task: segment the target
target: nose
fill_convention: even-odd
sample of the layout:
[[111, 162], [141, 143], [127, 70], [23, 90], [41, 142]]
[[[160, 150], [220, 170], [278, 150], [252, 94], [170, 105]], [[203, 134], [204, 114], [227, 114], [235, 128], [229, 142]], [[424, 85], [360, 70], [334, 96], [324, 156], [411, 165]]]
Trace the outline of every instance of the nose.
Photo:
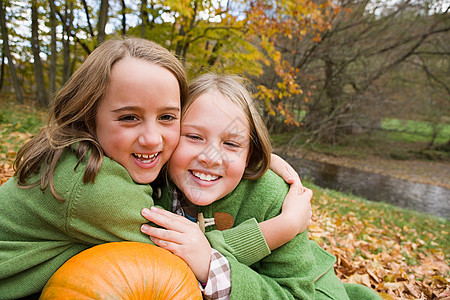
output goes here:
[[163, 143], [162, 135], [160, 129], [157, 125], [146, 125], [148, 126], [143, 126], [138, 138], [138, 141], [141, 146], [153, 147]]
[[212, 167], [219, 166], [226, 163], [227, 162], [227, 158], [225, 154], [216, 146], [214, 144], [210, 143], [203, 150], [198, 156], [198, 160], [203, 164], [208, 167]]

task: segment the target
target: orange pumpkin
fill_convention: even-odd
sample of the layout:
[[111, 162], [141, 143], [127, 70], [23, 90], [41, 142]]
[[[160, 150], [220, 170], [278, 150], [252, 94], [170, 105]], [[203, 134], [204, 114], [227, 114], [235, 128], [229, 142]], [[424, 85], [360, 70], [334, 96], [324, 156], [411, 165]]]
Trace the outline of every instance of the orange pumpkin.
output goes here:
[[45, 286], [40, 299], [203, 299], [195, 276], [186, 263], [180, 258], [166, 250], [153, 245], [134, 242], [114, 242], [95, 246], [79, 253], [70, 259], [56, 271]]

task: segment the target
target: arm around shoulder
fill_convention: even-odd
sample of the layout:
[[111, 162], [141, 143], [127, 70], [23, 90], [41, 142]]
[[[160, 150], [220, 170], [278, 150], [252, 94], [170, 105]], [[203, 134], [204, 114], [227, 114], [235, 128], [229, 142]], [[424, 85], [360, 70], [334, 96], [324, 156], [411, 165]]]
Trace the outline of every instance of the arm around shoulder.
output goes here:
[[74, 237], [89, 243], [96, 244], [105, 242], [120, 241], [125, 240], [151, 243], [150, 239], [140, 231], [140, 226], [148, 221], [140, 215], [142, 208], [153, 206], [152, 191], [151, 185], [145, 184], [138, 184], [133, 181], [126, 170], [121, 166], [115, 162], [105, 158], [101, 169], [96, 178], [94, 183], [78, 183], [77, 187], [72, 191], [71, 200], [71, 204], [67, 216], [67, 227], [70, 234]]

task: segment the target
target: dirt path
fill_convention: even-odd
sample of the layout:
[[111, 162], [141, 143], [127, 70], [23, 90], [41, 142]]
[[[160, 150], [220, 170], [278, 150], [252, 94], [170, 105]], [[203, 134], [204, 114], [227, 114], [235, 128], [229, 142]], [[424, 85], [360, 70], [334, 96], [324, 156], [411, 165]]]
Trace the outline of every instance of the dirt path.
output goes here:
[[[351, 167], [370, 172], [386, 175], [405, 180], [436, 185], [450, 189], [450, 162], [442, 161], [430, 161], [412, 160], [404, 161], [384, 159], [373, 156], [362, 159], [356, 159], [344, 157], [337, 157], [320, 153], [309, 152], [306, 157], [309, 159], [347, 167]], [[303, 154], [294, 150], [287, 153], [288, 156], [302, 157]]]

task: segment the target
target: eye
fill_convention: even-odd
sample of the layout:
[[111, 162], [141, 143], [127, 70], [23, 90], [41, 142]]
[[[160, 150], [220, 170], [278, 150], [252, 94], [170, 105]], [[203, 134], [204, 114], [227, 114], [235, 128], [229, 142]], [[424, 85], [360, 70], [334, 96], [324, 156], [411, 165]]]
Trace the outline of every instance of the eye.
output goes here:
[[194, 141], [200, 141], [204, 140], [199, 136], [194, 134], [187, 134], [185, 135], [186, 137], [187, 138]]
[[225, 144], [225, 145], [232, 148], [240, 148], [241, 146], [241, 145], [235, 142], [229, 141], [223, 143]]
[[123, 115], [125, 116], [120, 116], [118, 119], [119, 121], [128, 122], [138, 121], [139, 119], [134, 115]]
[[167, 122], [179, 119], [175, 116], [171, 114], [165, 114], [163, 115], [159, 118], [162, 122], [163, 121]]

